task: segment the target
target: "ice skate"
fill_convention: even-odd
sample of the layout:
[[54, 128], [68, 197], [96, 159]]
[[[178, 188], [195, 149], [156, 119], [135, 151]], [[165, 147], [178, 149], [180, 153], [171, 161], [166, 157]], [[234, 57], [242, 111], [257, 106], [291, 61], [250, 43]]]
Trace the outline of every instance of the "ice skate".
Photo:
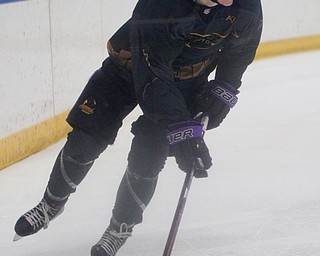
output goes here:
[[22, 238], [36, 233], [43, 228], [46, 229], [48, 226], [50, 221], [57, 217], [58, 215], [62, 213], [64, 209], [64, 205], [60, 206], [49, 205], [43, 198], [42, 200], [37, 206], [30, 210], [20, 217], [16, 223], [15, 228], [16, 236], [12, 239], [15, 241], [19, 240]]
[[91, 256], [114, 256], [120, 248], [132, 234], [132, 231], [128, 229], [128, 226], [124, 223], [122, 223], [118, 231], [113, 225], [109, 225], [109, 226], [104, 233], [99, 241], [92, 247], [91, 252]]

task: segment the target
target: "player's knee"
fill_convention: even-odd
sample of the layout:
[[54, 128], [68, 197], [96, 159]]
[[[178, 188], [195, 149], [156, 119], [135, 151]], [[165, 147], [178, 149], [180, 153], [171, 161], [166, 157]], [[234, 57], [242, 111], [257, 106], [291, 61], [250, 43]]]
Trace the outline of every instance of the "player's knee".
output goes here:
[[132, 131], [135, 136], [132, 142], [131, 149], [128, 156], [128, 167], [131, 173], [141, 177], [150, 178], [156, 177], [163, 168], [167, 157], [169, 152], [169, 145], [167, 142], [165, 134], [165, 130], [160, 127], [156, 126], [143, 116], [141, 116], [132, 126]]
[[68, 135], [67, 141], [64, 147], [64, 155], [69, 157], [74, 160], [79, 162], [79, 164], [91, 163], [92, 162], [99, 157], [99, 156], [107, 147], [107, 143], [104, 143], [101, 139], [101, 141], [97, 138], [84, 131], [74, 128]]
[[158, 178], [159, 174], [160, 171], [149, 172], [151, 171], [142, 172], [136, 169], [132, 169], [128, 166], [127, 165], [126, 174], [127, 176], [129, 181], [135, 182], [146, 183], [157, 183]]

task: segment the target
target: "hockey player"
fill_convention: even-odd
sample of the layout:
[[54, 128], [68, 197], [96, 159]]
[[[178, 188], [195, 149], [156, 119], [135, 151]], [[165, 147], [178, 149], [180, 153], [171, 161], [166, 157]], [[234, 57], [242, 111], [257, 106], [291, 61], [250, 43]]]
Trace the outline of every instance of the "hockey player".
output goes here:
[[[209, 116], [208, 130], [218, 127], [230, 110], [236, 104], [242, 77], [248, 65], [253, 61], [260, 39], [262, 27], [262, 14], [260, 0], [139, 0], [131, 17], [112, 37], [107, 44], [109, 56], [92, 76], [66, 120], [74, 128], [69, 134], [66, 143], [58, 155], [42, 200], [38, 205], [20, 217], [15, 225], [16, 239], [36, 233], [43, 228], [47, 228], [50, 221], [61, 214], [68, 199], [86, 175], [94, 162], [105, 149], [114, 142], [123, 119], [139, 104], [144, 113], [131, 125], [134, 136], [128, 158], [128, 164], [118, 191], [110, 223], [99, 241], [91, 249], [91, 256], [113, 256], [132, 234], [133, 227], [142, 221], [143, 212], [153, 196], [159, 173], [163, 167], [168, 156], [174, 156], [180, 169], [188, 173], [194, 167], [196, 177], [203, 177], [212, 164], [209, 151], [204, 141], [200, 122], [195, 116], [202, 112]], [[215, 80], [208, 81], [208, 75], [215, 70]]]

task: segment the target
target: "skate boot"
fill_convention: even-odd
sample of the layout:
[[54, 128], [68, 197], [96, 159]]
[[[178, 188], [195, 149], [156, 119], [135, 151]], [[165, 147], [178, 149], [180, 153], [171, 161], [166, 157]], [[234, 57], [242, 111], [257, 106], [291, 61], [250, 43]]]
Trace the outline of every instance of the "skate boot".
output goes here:
[[15, 228], [14, 227], [16, 234], [13, 240], [16, 241], [23, 237], [31, 235], [36, 233], [43, 228], [46, 229], [48, 226], [50, 221], [57, 217], [58, 215], [62, 213], [64, 209], [64, 205], [58, 206], [53, 205], [49, 205], [43, 198], [42, 200], [37, 206], [30, 210], [20, 217], [16, 223]]
[[120, 225], [120, 228], [115, 228], [111, 223], [104, 233], [99, 241], [92, 247], [91, 252], [91, 256], [114, 256], [120, 248], [132, 234], [132, 229], [128, 228], [127, 224], [124, 223]]

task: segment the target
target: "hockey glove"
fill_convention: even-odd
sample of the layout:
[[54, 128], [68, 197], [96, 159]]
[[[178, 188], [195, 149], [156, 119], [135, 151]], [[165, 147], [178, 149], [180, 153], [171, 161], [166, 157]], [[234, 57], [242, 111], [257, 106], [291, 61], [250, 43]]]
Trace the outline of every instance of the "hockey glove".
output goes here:
[[175, 157], [177, 163], [180, 169], [185, 172], [190, 172], [193, 167], [195, 171], [194, 174], [195, 177], [207, 177], [207, 172], [205, 171], [212, 166], [212, 159], [210, 155], [209, 151], [203, 139], [203, 135], [202, 126], [200, 122], [194, 120], [188, 121], [176, 123], [168, 126], [167, 135], [168, 140], [170, 145], [170, 155]]
[[215, 80], [212, 80], [208, 82], [203, 91], [198, 94], [196, 100], [197, 104], [195, 112], [202, 112], [206, 113], [209, 117], [208, 129], [216, 128], [220, 125], [229, 112], [231, 108], [235, 106], [238, 100], [236, 95], [239, 94], [239, 91], [230, 85], [226, 83]]

